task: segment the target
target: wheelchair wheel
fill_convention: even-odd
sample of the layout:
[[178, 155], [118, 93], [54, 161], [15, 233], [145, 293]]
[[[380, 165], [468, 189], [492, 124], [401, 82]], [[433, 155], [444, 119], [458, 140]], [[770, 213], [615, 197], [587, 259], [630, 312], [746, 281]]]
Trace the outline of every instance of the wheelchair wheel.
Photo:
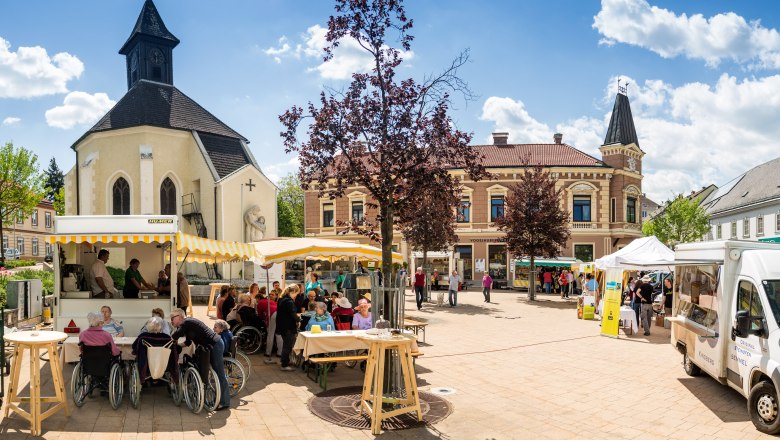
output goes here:
[[247, 355], [243, 352], [239, 350], [236, 350], [235, 359], [240, 363], [244, 370], [246, 380], [251, 376], [251, 368], [252, 366], [251, 361]]
[[166, 372], [164, 377], [167, 382], [168, 386], [168, 391], [172, 398], [175, 405], [180, 406], [182, 401], [181, 382], [181, 377], [179, 377], [179, 382], [177, 383], [173, 381], [173, 376], [170, 372]]
[[193, 367], [188, 367], [183, 374], [179, 384], [182, 388], [182, 393], [187, 406], [195, 414], [199, 413], [203, 408], [204, 403], [203, 392], [203, 383], [197, 370]]
[[209, 411], [215, 411], [219, 405], [221, 396], [220, 391], [221, 393], [220, 384], [217, 375], [213, 368], [209, 368], [207, 380], [204, 381], [204, 407]]
[[129, 385], [129, 398], [132, 405], [134, 409], [138, 409], [140, 404], [140, 395], [142, 386], [139, 372], [138, 368], [137, 363], [133, 362], [130, 368]]
[[234, 336], [237, 340], [237, 348], [246, 353], [247, 354], [255, 354], [260, 350], [263, 342], [262, 333], [257, 328], [249, 326], [244, 326], [239, 329]]
[[123, 397], [124, 389], [124, 379], [122, 367], [119, 363], [114, 363], [111, 368], [109, 379], [109, 399], [112, 407], [115, 411], [120, 405]]
[[240, 362], [239, 362], [234, 358], [226, 358], [224, 360], [225, 373], [227, 380], [229, 389], [229, 393], [231, 397], [235, 396], [244, 388], [246, 377], [244, 369]]
[[72, 374], [71, 385], [71, 393], [74, 404], [78, 407], [83, 406], [89, 387], [90, 378], [86, 376], [82, 375], [82, 369], [81, 362], [78, 362], [75, 367]]

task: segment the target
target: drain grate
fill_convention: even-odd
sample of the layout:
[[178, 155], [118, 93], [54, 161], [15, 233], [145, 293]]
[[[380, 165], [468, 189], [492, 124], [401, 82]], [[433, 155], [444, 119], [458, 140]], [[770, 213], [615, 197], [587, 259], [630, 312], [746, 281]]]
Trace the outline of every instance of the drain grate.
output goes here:
[[[370, 429], [370, 419], [367, 414], [359, 415], [362, 387], [357, 386], [333, 389], [326, 391], [312, 397], [308, 403], [309, 410], [315, 415], [327, 421], [337, 425], [357, 429]], [[423, 417], [423, 422], [418, 422], [415, 413], [407, 413], [382, 421], [382, 430], [398, 430], [419, 427], [428, 424], [434, 424], [448, 417], [452, 411], [451, 403], [442, 398], [429, 392], [419, 391], [419, 395]]]
[[442, 387], [441, 387], [430, 388], [430, 392], [437, 395], [451, 395], [456, 394], [456, 390], [454, 388]]

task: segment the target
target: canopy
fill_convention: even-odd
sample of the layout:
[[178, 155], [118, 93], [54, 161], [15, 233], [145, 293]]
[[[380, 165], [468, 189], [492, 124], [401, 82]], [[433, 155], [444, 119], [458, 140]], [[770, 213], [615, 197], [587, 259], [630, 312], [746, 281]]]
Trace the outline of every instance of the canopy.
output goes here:
[[176, 232], [176, 241], [179, 261], [185, 260], [189, 262], [215, 262], [238, 261], [249, 260], [254, 257], [254, 248], [249, 244], [241, 243], [230, 241], [215, 240], [191, 235], [180, 232]]
[[74, 234], [64, 234], [60, 235], [50, 235], [46, 237], [47, 242], [53, 244], [58, 243], [62, 244], [71, 243], [87, 243], [91, 244], [100, 243], [150, 243], [155, 242], [160, 243], [164, 243], [173, 239], [173, 234], [109, 234], [80, 235]]
[[[583, 262], [577, 259], [564, 257], [562, 258], [555, 258], [551, 259], [547, 258], [535, 258], [534, 261], [535, 266], [554, 267], [563, 267], [570, 268], [572, 264]], [[520, 260], [515, 260], [515, 266], [530, 266], [530, 259], [524, 258]]]
[[776, 237], [772, 237], [762, 238], [758, 239], [759, 242], [779, 242], [780, 244], [780, 236]]
[[609, 268], [617, 268], [627, 270], [663, 270], [675, 265], [674, 252], [664, 245], [654, 236], [650, 236], [634, 240], [630, 244], [614, 253], [605, 256], [596, 260], [595, 263], [597, 268], [603, 270]]
[[[354, 257], [360, 260], [380, 261], [382, 257], [381, 249], [366, 245], [346, 241], [308, 238], [274, 238], [251, 243], [254, 248], [255, 256], [251, 260], [260, 265], [306, 258], [329, 260]], [[403, 256], [393, 251], [392, 258], [394, 263], [403, 263]]]

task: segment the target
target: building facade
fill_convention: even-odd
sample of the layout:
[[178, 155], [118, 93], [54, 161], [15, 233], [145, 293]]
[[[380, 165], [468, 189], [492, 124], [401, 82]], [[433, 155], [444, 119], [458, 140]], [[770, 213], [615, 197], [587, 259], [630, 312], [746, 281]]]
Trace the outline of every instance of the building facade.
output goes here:
[[3, 249], [15, 249], [19, 251], [20, 259], [42, 261], [46, 255], [51, 255], [51, 245], [45, 241], [45, 237], [53, 232], [56, 213], [52, 202], [44, 199], [34, 208], [29, 216], [20, 215], [10, 224], [5, 224], [3, 230]]
[[[506, 197], [525, 170], [521, 159], [530, 155], [530, 163], [540, 163], [556, 180], [556, 188], [563, 190], [563, 206], [570, 214], [571, 238], [562, 252], [563, 256], [590, 261], [615, 251], [641, 235], [640, 203], [642, 196], [642, 160], [644, 153], [639, 147], [628, 98], [623, 92], [617, 96], [604, 144], [600, 148], [602, 159], [594, 158], [562, 142], [562, 135], [556, 134], [551, 144], [508, 144], [508, 133], [493, 133], [493, 144], [472, 146], [483, 154], [483, 164], [495, 178], [473, 183], [462, 169], [453, 169], [449, 172], [461, 179], [461, 204], [457, 211], [456, 232], [460, 240], [449, 252], [428, 254], [433, 267], [443, 273], [457, 268], [466, 280], [478, 280], [487, 269], [495, 279], [507, 279], [510, 272], [511, 257], [502, 241], [504, 236], [494, 225], [496, 218], [503, 215]], [[356, 187], [347, 191], [345, 196], [337, 199], [319, 198], [316, 191], [305, 191], [305, 236], [368, 242], [365, 238], [352, 234], [338, 234], [337, 222], [376, 216], [375, 208], [366, 207], [374, 201], [363, 188]], [[409, 258], [412, 268], [419, 264], [421, 255], [410, 249], [397, 231], [394, 247]]]

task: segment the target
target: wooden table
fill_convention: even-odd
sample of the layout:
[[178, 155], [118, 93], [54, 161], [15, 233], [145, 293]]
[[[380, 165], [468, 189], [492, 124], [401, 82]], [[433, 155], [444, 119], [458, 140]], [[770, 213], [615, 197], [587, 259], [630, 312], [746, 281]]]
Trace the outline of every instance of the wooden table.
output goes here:
[[[15, 411], [31, 423], [31, 433], [36, 436], [41, 434], [41, 422], [63, 408], [68, 417], [70, 413], [67, 405], [62, 370], [60, 366], [57, 343], [66, 339], [67, 333], [52, 331], [22, 331], [8, 334], [4, 336], [5, 341], [14, 343], [14, 361], [9, 389], [9, 394], [5, 410], [5, 415], [7, 419], [10, 410]], [[49, 354], [49, 360], [55, 391], [55, 396], [41, 397], [40, 392], [40, 357], [42, 349], [47, 350]], [[30, 397], [18, 397], [19, 380], [24, 349], [28, 350], [30, 358]], [[41, 414], [41, 403], [55, 403], [55, 405]], [[21, 408], [21, 403], [29, 403], [30, 411], [26, 411]]]
[[[207, 316], [212, 310], [216, 312], [215, 293], [220, 291], [222, 286], [229, 286], [229, 283], [208, 283], [211, 288], [208, 302], [207, 307]], [[191, 311], [191, 305], [189, 309]]]
[[[371, 336], [366, 334], [366, 330], [349, 330], [345, 331], [337, 331], [314, 333], [310, 331], [300, 332], [292, 349], [296, 353], [300, 352], [304, 360], [313, 355], [327, 353], [336, 353], [355, 350], [365, 350], [370, 348], [369, 344], [362, 338], [365, 336]], [[418, 352], [417, 339], [413, 339], [411, 347], [412, 352]]]
[[423, 342], [425, 342], [426, 326], [429, 324], [427, 323], [410, 319], [404, 319], [404, 323], [403, 326], [405, 330], [410, 330], [416, 335], [414, 336], [419, 336], [419, 332], [422, 332], [423, 336]]
[[[369, 346], [369, 352], [361, 399], [360, 412], [362, 416], [364, 409], [370, 415], [371, 421], [372, 434], [377, 435], [381, 434], [381, 421], [408, 412], [416, 412], [418, 421], [422, 421], [422, 415], [417, 386], [412, 354], [412, 343], [416, 338], [410, 335], [403, 335], [383, 337], [366, 335], [358, 337]], [[407, 398], [384, 397], [383, 392], [385, 359], [387, 350], [396, 350], [400, 359], [401, 371]], [[382, 409], [383, 403], [390, 403], [396, 405], [395, 409], [387, 411]]]

